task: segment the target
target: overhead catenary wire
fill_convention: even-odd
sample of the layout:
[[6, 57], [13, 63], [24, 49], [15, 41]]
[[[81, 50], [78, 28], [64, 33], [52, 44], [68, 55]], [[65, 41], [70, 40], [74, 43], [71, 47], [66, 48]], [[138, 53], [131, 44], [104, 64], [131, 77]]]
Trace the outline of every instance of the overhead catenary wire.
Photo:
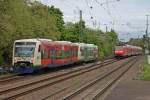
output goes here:
[[[104, 2], [99, 2], [98, 0], [95, 0], [95, 1], [97, 4], [100, 5], [101, 8], [103, 8], [107, 13], [110, 18], [110, 19], [114, 20], [114, 18], [112, 16], [110, 12], [108, 3], [110, 3], [107, 1], [107, 2], [105, 2], [105, 3]], [[108, 29], [108, 24], [105, 23], [105, 24], [100, 24], [103, 25], [107, 27], [106, 29]], [[107, 4], [105, 9], [105, 7], [104, 4]], [[103, 4], [104, 3], [104, 4]]]
[[[102, 25], [102, 29], [104, 28], [103, 25], [109, 24], [113, 25], [113, 21], [115, 23], [114, 25], [119, 29], [117, 30], [122, 29], [117, 27], [122, 27], [122, 26], [134, 31], [138, 30], [140, 31], [144, 29], [144, 27], [142, 25], [138, 27], [138, 24], [136, 27], [136, 24], [128, 25], [127, 22], [124, 22], [124, 25], [121, 24], [121, 22], [125, 21], [125, 17], [123, 20], [116, 6], [113, 5], [115, 5], [114, 1], [115, 2], [120, 0], [79, 0], [75, 1], [71, 0], [56, 0], [58, 1], [54, 0], [34, 0], [37, 1], [47, 1], [47, 5], [49, 2], [49, 5], [53, 4], [55, 5], [54, 1], [55, 2], [61, 1], [60, 2], [60, 4], [63, 4], [65, 8], [69, 8], [68, 9], [73, 11], [71, 12], [72, 11], [68, 12], [64, 12], [64, 16], [66, 20], [69, 15], [69, 20], [72, 21], [76, 22], [78, 21], [79, 9], [82, 9], [83, 13], [84, 11], [83, 17], [85, 18], [85, 14], [87, 18], [87, 16], [90, 16], [89, 21], [88, 19], [83, 19], [87, 22], [89, 26], [93, 25], [95, 28], [95, 25], [100, 25], [98, 26]], [[106, 14], [104, 15], [109, 14], [105, 17], [101, 18], [100, 19], [98, 13], [95, 12], [95, 8], [98, 7], [99, 7], [103, 9], [104, 11], [105, 9]], [[86, 6], [86, 8], [83, 8], [83, 5], [87, 5]], [[108, 16], [111, 19], [107, 19]], [[103, 20], [101, 22], [101, 24], [99, 20]], [[82, 5], [78, 4], [80, 2]], [[111, 24], [110, 21], [107, 20], [111, 20]], [[57, 7], [59, 7], [58, 4]], [[96, 3], [97, 5], [94, 4]], [[91, 18], [92, 15], [92, 20]], [[103, 21], [106, 20], [105, 22]], [[66, 15], [67, 13], [67, 17]], [[72, 15], [72, 19], [71, 17]], [[120, 18], [120, 20], [118, 19]], [[50, 3], [51, 2], [53, 3]], [[61, 6], [62, 8], [62, 5]], [[90, 14], [87, 14], [88, 13]], [[118, 17], [119, 15], [119, 18]]]
[[93, 10], [93, 6], [91, 5], [90, 7], [88, 0], [84, 0], [87, 6], [89, 14], [90, 14], [90, 19], [93, 25], [93, 27], [96, 27], [97, 24], [95, 23], [97, 23], [96, 18], [96, 17], [91, 11]]
[[92, 16], [93, 18], [93, 16], [90, 10], [92, 9], [92, 5], [90, 8], [88, 1], [86, 0], [85, 0], [86, 6], [87, 4], [89, 15], [90, 13], [90, 18], [93, 19]]
[[[99, 7], [102, 7], [107, 13], [109, 17], [113, 20], [115, 20], [111, 13], [109, 5], [109, 3], [112, 3], [116, 1], [117, 0], [110, 1], [106, 0], [106, 2], [100, 2], [97, 0], [94, 1], [99, 5], [101, 6]], [[106, 8], [103, 6], [106, 5]]]
[[[81, 9], [83, 11], [83, 18], [84, 18], [84, 14], [89, 13], [89, 14], [86, 15], [89, 16], [90, 18], [89, 18], [91, 20], [92, 24], [94, 27], [97, 27], [98, 24], [100, 26], [99, 22], [100, 23], [100, 21], [99, 20], [101, 20], [101, 18], [98, 18], [96, 17], [97, 13], [94, 10], [95, 9], [95, 6], [92, 5], [94, 3], [94, 5], [95, 5], [95, 2], [94, 1], [96, 1], [97, 4], [102, 5], [100, 7], [103, 8], [107, 13], [109, 17], [114, 20], [114, 18], [112, 18], [111, 11], [109, 11], [110, 8], [108, 7], [109, 6], [109, 3], [111, 3], [117, 0], [109, 1], [109, 0], [107, 0], [107, 3], [106, 3], [106, 0], [105, 1], [103, 0], [103, 2], [102, 1], [94, 0], [91, 1], [91, 0], [82, 0], [82, 3], [83, 5], [86, 5], [86, 8], [82, 9], [81, 8], [83, 8], [83, 6], [82, 7], [75, 2], [73, 2], [69, 0], [59, 0], [60, 2], [63, 3], [64, 5], [67, 5], [65, 7], [68, 7], [68, 9], [72, 9], [72, 13], [70, 12], [69, 15], [68, 15], [68, 13], [67, 14], [68, 16], [64, 15], [64, 17], [66, 17], [67, 18], [68, 16], [71, 16], [71, 14], [75, 15], [73, 16], [74, 18], [69, 18], [70, 20], [74, 20], [74, 23], [75, 21], [78, 21], [79, 10]], [[104, 25], [102, 24], [103, 22], [101, 22], [101, 25]], [[53, 0], [50, 1], [55, 2]], [[106, 8], [106, 4], [108, 4]], [[107, 8], [109, 8], [108, 10]], [[87, 19], [84, 19], [87, 20]], [[112, 22], [114, 22], [112, 21]], [[58, 2], [57, 2], [58, 3]], [[78, 9], [77, 9], [78, 8]], [[66, 13], [65, 13], [66, 14]], [[106, 23], [105, 24], [106, 24]]]

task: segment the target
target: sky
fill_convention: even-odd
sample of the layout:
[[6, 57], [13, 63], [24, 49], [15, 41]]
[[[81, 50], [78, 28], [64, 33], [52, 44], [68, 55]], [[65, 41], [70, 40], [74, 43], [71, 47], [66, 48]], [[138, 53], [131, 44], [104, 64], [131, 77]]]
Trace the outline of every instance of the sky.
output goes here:
[[149, 3], [150, 5], [150, 0], [37, 0], [39, 1], [46, 5], [50, 5], [49, 6], [53, 5], [58, 8], [63, 12], [65, 22], [71, 22], [75, 23], [75, 22], [79, 21], [79, 10], [82, 10], [83, 14], [82, 16], [84, 21], [86, 22], [86, 26], [89, 27], [96, 29], [100, 29], [105, 32], [106, 30], [106, 25], [108, 28], [108, 30], [113, 29], [117, 32], [120, 40], [123, 41], [127, 41], [131, 38], [140, 38], [145, 34], [146, 26], [146, 15], [150, 15], [150, 8]]

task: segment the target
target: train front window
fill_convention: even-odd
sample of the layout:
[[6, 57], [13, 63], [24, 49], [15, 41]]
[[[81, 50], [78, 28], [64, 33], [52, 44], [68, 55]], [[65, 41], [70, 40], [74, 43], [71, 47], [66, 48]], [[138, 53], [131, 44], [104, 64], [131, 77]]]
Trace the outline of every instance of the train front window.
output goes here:
[[122, 50], [124, 48], [121, 46], [117, 46], [116, 45], [115, 50]]
[[33, 57], [36, 44], [35, 42], [16, 42], [15, 45], [15, 57], [23, 57], [21, 56], [29, 57]]

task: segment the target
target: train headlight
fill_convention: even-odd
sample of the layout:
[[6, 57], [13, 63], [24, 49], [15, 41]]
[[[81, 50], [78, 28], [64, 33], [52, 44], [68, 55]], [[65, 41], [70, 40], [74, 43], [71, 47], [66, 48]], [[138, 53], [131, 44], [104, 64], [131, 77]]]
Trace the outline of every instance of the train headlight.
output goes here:
[[34, 59], [32, 57], [31, 59], [31, 63], [34, 63]]
[[14, 63], [17, 63], [17, 58], [14, 58]]

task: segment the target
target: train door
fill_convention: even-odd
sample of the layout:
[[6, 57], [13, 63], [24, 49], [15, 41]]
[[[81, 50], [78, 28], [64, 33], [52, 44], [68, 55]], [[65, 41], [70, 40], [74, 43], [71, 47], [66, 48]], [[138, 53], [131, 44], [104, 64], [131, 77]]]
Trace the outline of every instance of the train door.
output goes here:
[[75, 53], [74, 49], [75, 51], [75, 46], [71, 46], [70, 49], [70, 58], [71, 62], [75, 60], [73, 59], [74, 57], [74, 51]]
[[37, 49], [35, 53], [35, 59], [34, 64], [37, 66], [41, 65], [41, 46], [42, 45], [38, 44]]
[[83, 53], [84, 51], [84, 58], [86, 62], [88, 59], [88, 47], [86, 46], [85, 45], [84, 49]]
[[35, 57], [31, 59], [31, 64], [32, 62], [34, 66], [40, 66], [41, 64], [41, 47], [40, 43], [37, 42], [36, 46], [34, 50], [35, 50], [34, 53], [33, 57]]
[[54, 64], [55, 54], [55, 49], [54, 48], [50, 48], [50, 54], [51, 64]]
[[71, 61], [73, 61], [74, 53], [74, 47], [71, 47], [70, 52]]

